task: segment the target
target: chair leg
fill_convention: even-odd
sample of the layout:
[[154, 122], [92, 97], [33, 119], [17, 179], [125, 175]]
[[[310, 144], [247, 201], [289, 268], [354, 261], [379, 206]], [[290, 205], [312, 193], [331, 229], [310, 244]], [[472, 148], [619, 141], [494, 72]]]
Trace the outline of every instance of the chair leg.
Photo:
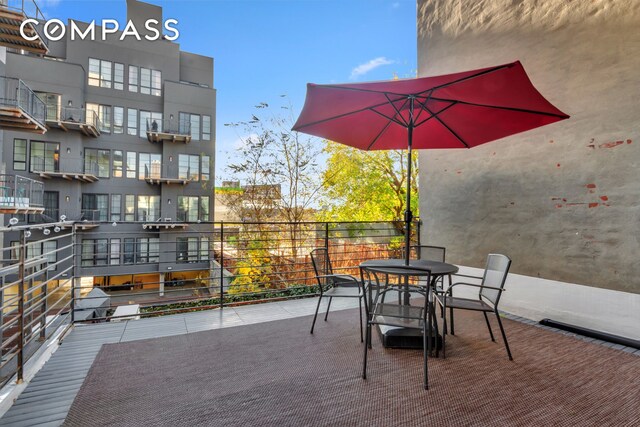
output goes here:
[[315, 324], [317, 317], [317, 316], [322, 299], [322, 297], [319, 297], [317, 306], [315, 312], [310, 333], [313, 334]]
[[433, 326], [435, 329], [435, 333], [433, 339], [436, 352], [435, 351], [436, 358], [440, 356], [439, 355], [440, 348], [438, 345], [439, 328], [435, 309], [435, 303], [431, 301], [429, 310], [433, 320], [432, 321]]
[[[443, 332], [442, 341], [443, 359], [446, 359], [446, 338], [445, 338], [447, 334], [447, 319], [445, 315], [443, 318]], [[441, 305], [443, 312], [446, 312], [446, 298], [447, 297], [443, 298], [443, 305]]]
[[329, 301], [325, 315], [324, 321], [327, 321], [328, 316], [330, 308], [331, 303], [332, 301], [332, 297], [329, 297]]
[[367, 354], [371, 344], [371, 338], [370, 334], [371, 324], [370, 326], [368, 319], [367, 321], [366, 341], [364, 347], [363, 367], [362, 378], [366, 380], [367, 362]]
[[499, 315], [497, 311], [497, 309], [495, 312], [499, 325], [503, 339], [506, 349], [508, 354], [509, 360], [513, 360], [510, 350], [505, 332]]
[[483, 314], [489, 331], [491, 338], [492, 341], [495, 342], [495, 339], [493, 334], [492, 331], [488, 317], [486, 312], [483, 311]]
[[360, 330], [360, 334], [361, 342], [363, 342], [364, 341], [363, 336], [363, 330], [362, 311], [362, 297], [360, 297], [359, 299], [358, 297], [359, 307], [359, 312]]
[[455, 335], [454, 328], [454, 309], [451, 307], [449, 308], [450, 312], [450, 331], [451, 335]]
[[423, 329], [423, 348], [424, 368], [423, 366], [424, 374], [424, 389], [428, 391], [428, 341], [430, 341], [430, 333], [426, 330]]

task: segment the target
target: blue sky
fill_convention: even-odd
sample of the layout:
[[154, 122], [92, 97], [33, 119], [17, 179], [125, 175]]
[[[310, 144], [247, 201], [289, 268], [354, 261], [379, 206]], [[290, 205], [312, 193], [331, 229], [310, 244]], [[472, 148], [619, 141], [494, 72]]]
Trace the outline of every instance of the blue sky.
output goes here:
[[[416, 70], [416, 0], [180, 0], [166, 1], [148, 0], [164, 8], [164, 19], [177, 18], [180, 37], [177, 41], [183, 50], [214, 57], [214, 85], [217, 90], [217, 135], [216, 178], [226, 178], [225, 166], [234, 155], [234, 145], [239, 137], [235, 130], [222, 124], [250, 119], [256, 104], [261, 102], [276, 103], [281, 94], [287, 94], [297, 112], [302, 108], [307, 82], [330, 83], [391, 79], [395, 74], [401, 77], [414, 77]], [[85, 21], [113, 18], [123, 22], [126, 18], [125, 0], [36, 0], [43, 8], [47, 18], [73, 18]]]

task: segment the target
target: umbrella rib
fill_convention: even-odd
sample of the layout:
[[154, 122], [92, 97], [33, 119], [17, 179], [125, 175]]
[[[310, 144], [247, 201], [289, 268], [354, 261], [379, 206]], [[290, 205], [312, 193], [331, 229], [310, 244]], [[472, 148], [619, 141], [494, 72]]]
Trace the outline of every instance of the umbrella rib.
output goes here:
[[452, 129], [441, 119], [430, 110], [426, 107], [425, 107], [432, 115], [435, 119], [439, 122], [455, 137], [467, 148], [470, 148], [470, 146]]
[[371, 106], [366, 107], [356, 110], [334, 116], [323, 119], [317, 121], [304, 124], [297, 127], [293, 130], [296, 130], [323, 123], [333, 120], [345, 117], [351, 115], [366, 111], [367, 110], [375, 111], [374, 109], [388, 104], [388, 102], [383, 102], [378, 104]]
[[370, 150], [373, 145], [377, 142], [384, 132], [388, 129], [391, 124], [391, 121], [388, 121], [383, 128], [379, 133], [367, 147], [366, 151]]
[[562, 114], [551, 113], [534, 110], [512, 107], [500, 106], [487, 104], [483, 104], [451, 99], [434, 97], [430, 98], [437, 101], [448, 102], [452, 102], [465, 105], [481, 107], [497, 109], [526, 113], [543, 115], [561, 118], [566, 118], [569, 116]]
[[431, 115], [422, 121], [415, 124], [415, 128], [423, 124], [433, 118], [435, 118], [440, 114], [444, 112], [449, 109], [455, 105], [456, 105], [456, 102], [452, 102], [452, 103], [444, 108], [438, 112], [434, 114], [426, 105], [427, 104], [420, 103], [424, 110], [428, 111]]
[[372, 108], [369, 110], [385, 118], [391, 122], [392, 122], [404, 127], [407, 127], [407, 124], [402, 122], [401, 122], [393, 117], [390, 117]]
[[[405, 127], [408, 127], [409, 125], [401, 114], [400, 109], [404, 108], [408, 101], [408, 98], [405, 98], [404, 102], [400, 108], [399, 110], [395, 105], [395, 101], [391, 100], [387, 93], [384, 94], [384, 95], [386, 99], [387, 99], [389, 103], [396, 112], [396, 116], [399, 116], [400, 118], [403, 122]], [[396, 100], [398, 101], [402, 99], [403, 98]]]

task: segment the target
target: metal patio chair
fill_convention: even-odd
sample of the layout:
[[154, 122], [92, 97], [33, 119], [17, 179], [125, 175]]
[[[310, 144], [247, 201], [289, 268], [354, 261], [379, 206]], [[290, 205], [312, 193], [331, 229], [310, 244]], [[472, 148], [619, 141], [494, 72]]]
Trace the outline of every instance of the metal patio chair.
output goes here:
[[[444, 312], [449, 308], [450, 314], [450, 332], [454, 336], [454, 309], [481, 311], [483, 314], [490, 334], [491, 340], [495, 342], [495, 338], [493, 334], [487, 313], [491, 312], [495, 313], [509, 359], [513, 360], [505, 333], [498, 310], [498, 306], [504, 287], [511, 263], [511, 259], [505, 255], [495, 254], [488, 254], [485, 270], [480, 284], [474, 284], [462, 282], [454, 283], [444, 292], [435, 296], [437, 302], [442, 307]], [[453, 289], [460, 286], [467, 286], [479, 288], [478, 299], [462, 298], [453, 296]], [[447, 320], [445, 314], [443, 328], [443, 358], [446, 354], [446, 347], [445, 336], [447, 333]]]
[[[387, 292], [406, 292], [398, 287], [405, 286], [389, 283], [385, 274], [381, 274], [362, 266], [361, 271], [361, 283], [369, 283], [368, 287], [376, 287], [377, 291], [372, 303], [368, 303], [365, 297], [365, 309], [367, 320], [365, 335], [366, 339], [364, 353], [362, 378], [367, 379], [367, 365], [368, 349], [371, 348], [372, 338], [372, 325], [383, 325], [420, 330], [423, 337], [423, 358], [424, 362], [423, 373], [424, 388], [428, 390], [428, 354], [431, 349], [428, 330], [432, 326], [430, 321], [428, 287], [414, 287], [409, 292], [420, 294], [423, 298], [422, 305], [406, 305], [402, 302], [394, 303], [386, 303], [384, 297]], [[430, 272], [425, 270], [426, 275], [421, 275], [421, 279], [430, 280], [431, 276]], [[434, 322], [435, 336], [438, 336], [437, 323]], [[384, 276], [383, 287], [379, 276]]]
[[311, 328], [310, 333], [313, 334], [314, 329], [321, 301], [325, 298], [329, 298], [327, 309], [324, 320], [327, 321], [330, 308], [333, 298], [358, 298], [359, 306], [360, 333], [361, 343], [363, 340], [362, 301], [365, 295], [364, 288], [359, 280], [352, 275], [334, 274], [327, 248], [318, 248], [311, 251], [311, 258], [319, 288], [320, 293]]

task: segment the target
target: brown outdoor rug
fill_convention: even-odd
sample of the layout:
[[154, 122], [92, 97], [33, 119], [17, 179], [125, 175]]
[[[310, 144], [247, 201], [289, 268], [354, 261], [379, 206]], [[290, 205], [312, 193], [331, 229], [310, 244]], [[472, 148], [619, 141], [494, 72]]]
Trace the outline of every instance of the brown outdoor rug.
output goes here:
[[[501, 341], [491, 343], [481, 313], [460, 312], [456, 316], [456, 336], [447, 340], [447, 359], [430, 359], [430, 391], [422, 389], [422, 354], [420, 350], [384, 350], [375, 334], [369, 359], [368, 380], [361, 379], [362, 353], [356, 312], [349, 310], [330, 314], [328, 322], [319, 321], [313, 336], [308, 333], [312, 318], [307, 317], [103, 346], [70, 410], [65, 426], [189, 426], [208, 425], [231, 426], [491, 426], [640, 426], [640, 357], [512, 321], [504, 320], [514, 359], [509, 361]], [[494, 333], [500, 334], [493, 318]]]

